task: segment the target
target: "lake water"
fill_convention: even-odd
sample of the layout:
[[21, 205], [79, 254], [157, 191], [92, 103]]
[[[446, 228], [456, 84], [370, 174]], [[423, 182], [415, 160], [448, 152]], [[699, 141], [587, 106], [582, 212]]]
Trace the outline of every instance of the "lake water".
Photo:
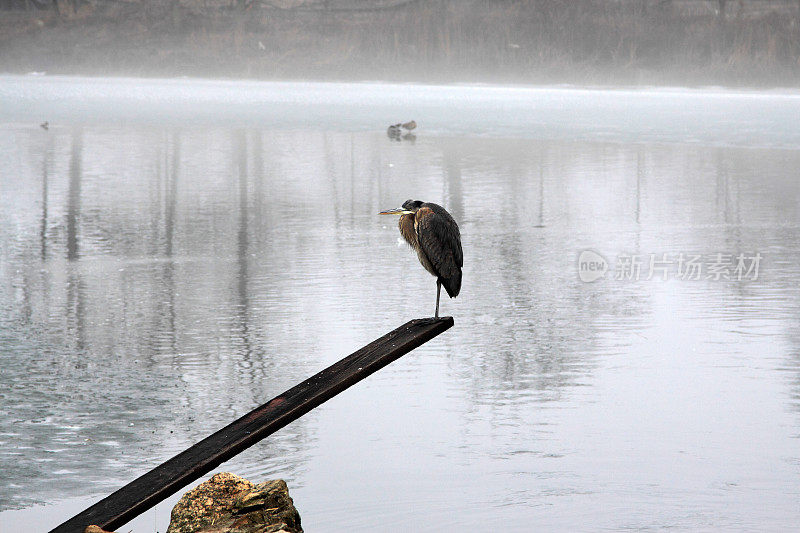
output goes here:
[[[436, 283], [399, 238], [395, 219], [376, 215], [413, 197], [446, 205], [461, 227], [465, 264], [461, 296], [441, 302], [443, 314], [455, 316], [455, 327], [218, 468], [258, 481], [285, 478], [307, 531], [451, 531], [480, 528], [526, 531], [662, 530], [794, 531], [800, 515], [800, 93], [670, 89], [615, 89], [125, 80], [6, 76], [0, 87], [0, 531], [45, 531], [260, 404], [409, 319], [433, 315]], [[164, 532], [177, 495], [119, 531]], [[415, 139], [390, 140], [385, 126], [414, 118], [419, 124]]]

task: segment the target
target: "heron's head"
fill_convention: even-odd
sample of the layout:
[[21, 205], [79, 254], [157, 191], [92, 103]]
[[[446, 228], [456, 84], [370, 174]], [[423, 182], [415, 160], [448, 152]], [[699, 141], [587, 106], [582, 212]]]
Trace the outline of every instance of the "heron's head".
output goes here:
[[398, 215], [415, 214], [420, 207], [424, 202], [417, 200], [408, 200], [403, 203], [401, 208], [399, 208], [382, 211], [378, 214], [387, 214]]

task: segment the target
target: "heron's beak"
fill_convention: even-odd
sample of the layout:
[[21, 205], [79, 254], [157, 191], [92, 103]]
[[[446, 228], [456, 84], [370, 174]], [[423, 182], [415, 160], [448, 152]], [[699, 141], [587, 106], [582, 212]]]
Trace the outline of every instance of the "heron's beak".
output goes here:
[[396, 208], [398, 209], [393, 209], [382, 211], [378, 214], [385, 215], [395, 215], [414, 214], [414, 212], [401, 208]]

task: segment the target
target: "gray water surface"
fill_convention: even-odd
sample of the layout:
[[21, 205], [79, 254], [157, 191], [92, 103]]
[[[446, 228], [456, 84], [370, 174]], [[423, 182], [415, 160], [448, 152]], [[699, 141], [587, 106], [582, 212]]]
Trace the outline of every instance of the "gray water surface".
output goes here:
[[[442, 301], [443, 314], [455, 316], [455, 327], [218, 468], [256, 480], [286, 478], [307, 531], [443, 531], [498, 527], [511, 531], [683, 530], [792, 531], [800, 520], [800, 128], [800, 94], [714, 90], [467, 87], [0, 77], [0, 531], [46, 530], [279, 393], [407, 320], [434, 313], [435, 283], [400, 239], [393, 219], [376, 215], [411, 198], [442, 203], [460, 223], [465, 259], [462, 295]], [[174, 497], [119, 531], [164, 532]], [[578, 257], [588, 249], [606, 262], [607, 273], [591, 283], [581, 280]], [[385, 125], [414, 118], [420, 125], [415, 140], [391, 141]], [[701, 269], [698, 280], [684, 268], [691, 257]]]

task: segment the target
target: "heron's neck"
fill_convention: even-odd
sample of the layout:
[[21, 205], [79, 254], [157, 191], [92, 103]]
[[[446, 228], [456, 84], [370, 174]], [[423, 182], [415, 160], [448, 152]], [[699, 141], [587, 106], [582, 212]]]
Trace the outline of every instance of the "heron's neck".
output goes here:
[[400, 216], [399, 227], [401, 234], [406, 241], [415, 248], [418, 246], [418, 242], [416, 232], [414, 226], [414, 214], [405, 214]]

